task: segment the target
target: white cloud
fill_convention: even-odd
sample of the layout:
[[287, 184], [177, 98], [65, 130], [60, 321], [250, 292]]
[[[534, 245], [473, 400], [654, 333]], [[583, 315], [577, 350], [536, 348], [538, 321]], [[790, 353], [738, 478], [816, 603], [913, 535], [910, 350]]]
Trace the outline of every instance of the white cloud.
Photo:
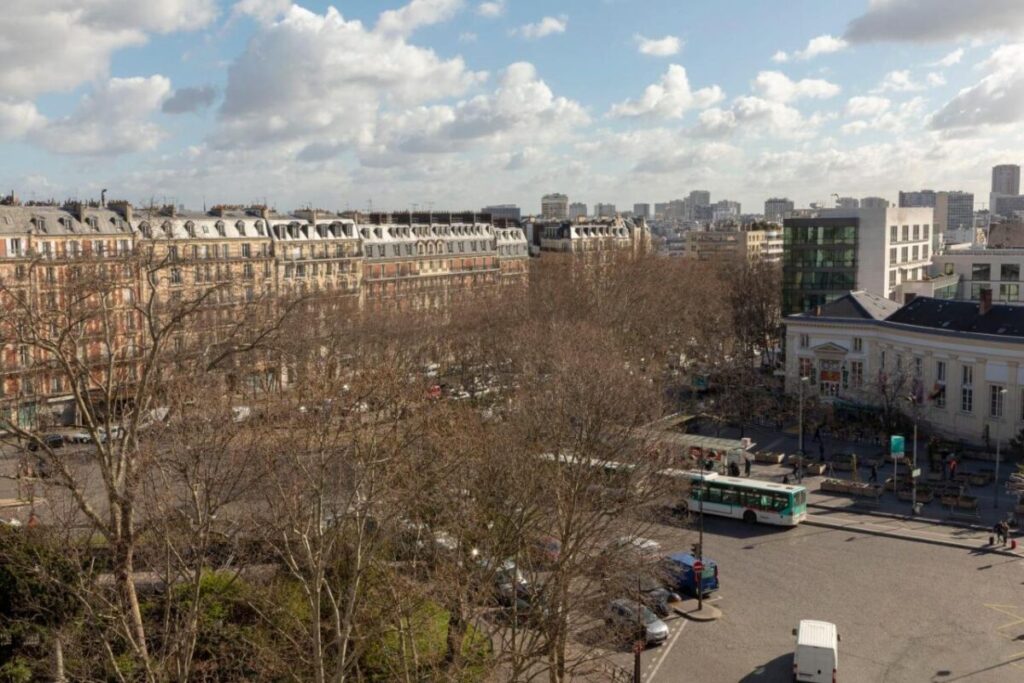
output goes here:
[[878, 87], [874, 92], [911, 92], [924, 90], [926, 87], [924, 84], [914, 81], [910, 74], [910, 70], [895, 70], [887, 73]]
[[1019, 0], [986, 0], [982, 1], [948, 0], [871, 0], [867, 12], [850, 22], [844, 36], [849, 42], [858, 43], [885, 41], [914, 42], [941, 42], [970, 37], [982, 37], [1000, 34], [1020, 34], [1024, 29], [1024, 3]]
[[962, 90], [936, 113], [930, 123], [934, 129], [954, 129], [980, 126], [1014, 124], [1024, 120], [1024, 43], [999, 46], [981, 66], [988, 73], [976, 84]]
[[496, 0], [498, 1], [481, 2], [477, 8], [477, 14], [484, 17], [491, 18], [495, 18], [503, 15], [506, 9], [506, 4], [505, 0]]
[[144, 78], [113, 78], [97, 86], [91, 93], [84, 96], [71, 116], [49, 122], [30, 131], [30, 139], [52, 152], [66, 154], [91, 155], [114, 155], [151, 150], [157, 147], [166, 134], [164, 130], [149, 120], [171, 92], [170, 80], [160, 74]]
[[662, 57], [672, 56], [679, 53], [682, 46], [682, 42], [678, 37], [672, 36], [668, 36], [658, 39], [650, 39], [638, 34], [633, 37], [637, 43], [639, 52], [646, 55]]
[[930, 64], [928, 66], [947, 68], [960, 63], [965, 53], [965, 48], [957, 48], [940, 59]]
[[476, 43], [478, 40], [478, 36], [475, 32], [471, 32], [467, 31], [459, 34], [459, 41], [463, 43]]
[[805, 49], [795, 51], [791, 54], [781, 50], [777, 51], [771, 58], [775, 63], [786, 63], [793, 59], [801, 61], [811, 60], [821, 55], [842, 51], [848, 47], [848, 43], [844, 39], [825, 34], [809, 40]]
[[0, 141], [17, 139], [44, 124], [46, 120], [38, 111], [32, 102], [18, 102], [8, 103], [0, 100]]
[[380, 32], [405, 36], [410, 34], [420, 27], [440, 23], [448, 20], [458, 12], [464, 4], [463, 0], [411, 0], [409, 4], [395, 10], [389, 10], [382, 13], [379, 18], [375, 29]]
[[217, 89], [211, 86], [201, 86], [199, 87], [187, 87], [176, 90], [173, 95], [163, 102], [161, 109], [164, 113], [175, 114], [194, 112], [211, 106], [217, 97]]
[[86, 3], [69, 0], [5, 0], [0, 15], [0, 93], [7, 98], [26, 99], [45, 92], [67, 91], [85, 82], [99, 80], [107, 76], [111, 54], [120, 49], [144, 44], [150, 34], [198, 29], [209, 25], [217, 15], [216, 0], [164, 0], [160, 2], [140, 2], [136, 0], [94, 0]]
[[939, 87], [945, 85], [947, 81], [945, 77], [942, 73], [934, 72], [929, 72], [926, 77], [926, 82], [929, 87]]
[[249, 16], [259, 22], [267, 24], [275, 21], [286, 13], [291, 4], [291, 0], [240, 0], [233, 5], [231, 16], [233, 19], [243, 16]]
[[558, 17], [545, 16], [540, 22], [525, 25], [513, 30], [513, 34], [517, 34], [528, 40], [538, 39], [552, 35], [564, 33], [567, 29], [568, 18], [565, 14]]
[[891, 102], [888, 98], [875, 96], [856, 96], [850, 98], [846, 105], [845, 112], [847, 116], [855, 118], [873, 117], [883, 113], [890, 108]]
[[840, 87], [827, 81], [819, 79], [802, 79], [798, 81], [791, 80], [783, 73], [776, 71], [763, 71], [758, 74], [753, 83], [753, 87], [764, 97], [768, 99], [783, 102], [787, 102], [803, 98], [828, 99], [840, 93]]
[[672, 63], [659, 82], [648, 86], [639, 100], [627, 100], [612, 107], [610, 114], [615, 117], [626, 118], [645, 117], [679, 119], [689, 110], [707, 108], [721, 101], [724, 97], [722, 90], [716, 85], [693, 91], [689, 83], [686, 68]]
[[522, 145], [561, 142], [576, 128], [589, 123], [589, 117], [578, 103], [555, 95], [530, 63], [513, 63], [501, 74], [497, 88], [490, 94], [477, 96], [452, 106], [444, 105], [418, 108], [382, 115], [375, 143], [363, 158], [377, 164], [403, 163], [399, 155], [453, 153], [481, 143], [507, 152]]
[[[262, 27], [229, 69], [224, 101], [220, 109], [220, 124], [210, 143], [217, 148], [290, 144], [300, 149], [313, 144], [341, 149], [345, 145], [371, 142], [381, 107], [405, 107], [460, 95], [486, 78], [486, 74], [469, 71], [461, 58], [442, 60], [431, 50], [412, 45], [399, 35], [368, 30], [358, 21], [346, 21], [336, 9], [330, 7], [323, 16], [293, 5], [281, 21]], [[395, 18], [382, 23], [397, 27]], [[407, 29], [412, 19], [406, 15], [404, 25]]]
[[[920, 129], [927, 103], [923, 97], [917, 97], [902, 103], [895, 109], [891, 108], [889, 100], [882, 98], [867, 97], [863, 98], [852, 98], [847, 107], [847, 114], [864, 118], [844, 124], [840, 129], [844, 134], [855, 135], [870, 130], [876, 130], [897, 133]], [[854, 103], [855, 99], [862, 99], [860, 103]]]

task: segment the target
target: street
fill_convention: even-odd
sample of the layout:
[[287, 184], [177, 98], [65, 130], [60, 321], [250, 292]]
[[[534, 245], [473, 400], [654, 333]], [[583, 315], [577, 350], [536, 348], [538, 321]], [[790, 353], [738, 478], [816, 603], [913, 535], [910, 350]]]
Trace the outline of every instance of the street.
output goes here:
[[[705, 521], [705, 554], [719, 563], [722, 588], [714, 604], [725, 613], [720, 621], [705, 623], [671, 620], [672, 635], [664, 646], [647, 650], [643, 656], [644, 680], [654, 683], [747, 681], [757, 683], [790, 680], [794, 639], [790, 632], [803, 617], [836, 622], [842, 639], [839, 648], [839, 680], [856, 682], [951, 681], [1007, 682], [1024, 680], [1024, 563], [1012, 558], [805, 525], [789, 530], [745, 526], [742, 522], [708, 517]], [[658, 525], [651, 534], [668, 548], [688, 548], [694, 532]], [[627, 653], [614, 657], [621, 666], [632, 669]]]

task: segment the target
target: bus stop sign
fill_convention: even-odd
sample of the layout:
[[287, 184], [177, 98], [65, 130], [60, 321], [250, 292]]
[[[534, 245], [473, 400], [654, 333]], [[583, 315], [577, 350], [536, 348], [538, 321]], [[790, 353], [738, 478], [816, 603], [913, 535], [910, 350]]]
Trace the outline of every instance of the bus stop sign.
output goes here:
[[905, 440], [903, 436], [899, 435], [892, 435], [890, 441], [890, 454], [893, 456], [902, 456], [905, 451]]

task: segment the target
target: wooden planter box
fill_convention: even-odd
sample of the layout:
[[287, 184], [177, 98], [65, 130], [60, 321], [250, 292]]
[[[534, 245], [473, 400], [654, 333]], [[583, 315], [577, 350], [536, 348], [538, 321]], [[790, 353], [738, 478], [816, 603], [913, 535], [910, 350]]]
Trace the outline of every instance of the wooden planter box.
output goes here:
[[826, 470], [827, 465], [817, 462], [809, 463], [805, 462], [804, 467], [805, 474], [809, 474], [812, 476], [821, 476]]
[[[917, 503], [926, 504], [931, 503], [934, 499], [934, 495], [932, 491], [918, 488], [916, 499]], [[912, 502], [914, 498], [912, 490], [900, 490], [897, 494], [899, 500], [907, 502]]]
[[972, 486], [983, 486], [989, 484], [992, 478], [990, 474], [986, 472], [974, 473], [969, 476], [969, 481]]
[[848, 493], [848, 484], [845, 480], [831, 479], [824, 479], [820, 485], [820, 490], [824, 492], [837, 493]]
[[754, 461], [763, 464], [781, 464], [784, 456], [778, 453], [756, 453], [754, 456]]
[[963, 510], [973, 511], [977, 510], [978, 502], [975, 497], [965, 496], [961, 497], [944, 495], [941, 498], [942, 505], [953, 507]]
[[848, 482], [848, 492], [854, 496], [876, 498], [880, 497], [883, 490], [881, 486], [874, 484], [864, 484], [853, 482]]

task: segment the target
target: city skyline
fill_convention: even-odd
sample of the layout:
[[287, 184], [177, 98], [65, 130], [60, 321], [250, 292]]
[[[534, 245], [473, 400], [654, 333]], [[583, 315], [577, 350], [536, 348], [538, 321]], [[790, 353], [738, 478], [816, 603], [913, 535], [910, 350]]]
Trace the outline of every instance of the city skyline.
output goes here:
[[[1024, 99], [1024, 4], [1000, 0], [979, 7], [943, 0], [924, 13], [918, 0], [852, 1], [823, 6], [804, 0], [769, 6], [747, 1], [724, 7], [679, 7], [666, 0], [642, 2], [410, 0], [327, 2], [308, 0], [164, 0], [143, 6], [124, 0], [105, 0], [81, 11], [59, 2], [22, 2], [0, 22], [0, 146], [7, 160], [0, 183], [26, 200], [96, 196], [108, 186], [140, 205], [153, 197], [198, 208], [208, 201], [266, 202], [282, 208], [407, 209], [414, 205], [465, 208], [512, 202], [535, 214], [542, 194], [562, 191], [572, 200], [628, 206], [671, 200], [699, 187], [754, 208], [772, 196], [789, 197], [799, 206], [839, 196], [884, 196], [922, 187], [973, 192], [983, 206], [993, 165], [1024, 162], [1024, 140], [1017, 129]], [[593, 69], [595, 47], [611, 55]]]

